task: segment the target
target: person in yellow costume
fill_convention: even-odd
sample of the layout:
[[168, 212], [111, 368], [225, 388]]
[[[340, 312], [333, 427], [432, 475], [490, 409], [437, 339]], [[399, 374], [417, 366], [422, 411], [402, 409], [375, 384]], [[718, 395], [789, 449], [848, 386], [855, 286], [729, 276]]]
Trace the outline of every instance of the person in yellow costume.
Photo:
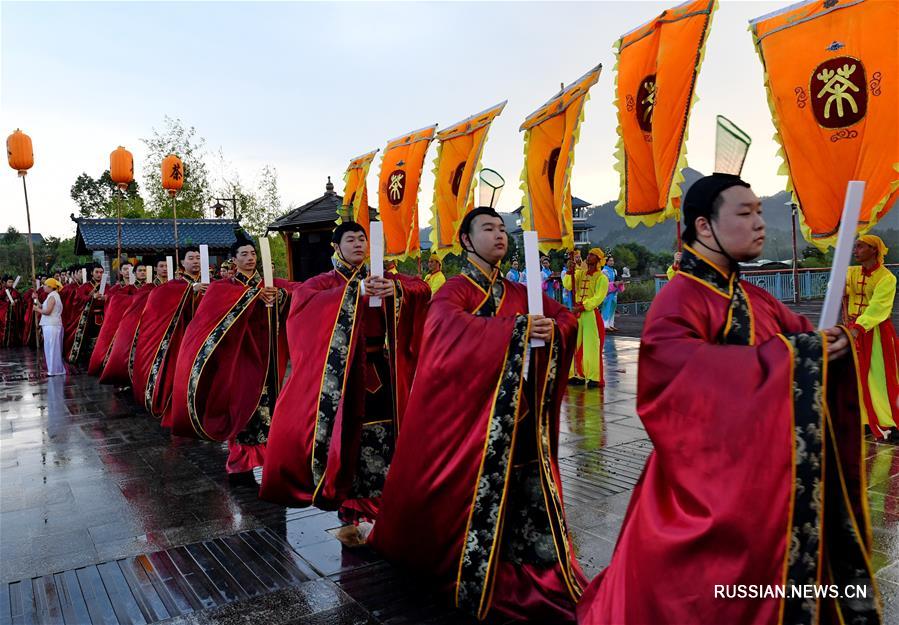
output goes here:
[[440, 259], [435, 254], [431, 254], [428, 260], [428, 265], [429, 273], [424, 277], [424, 281], [430, 286], [432, 295], [436, 294], [446, 281], [445, 275], [442, 271], [442, 264]]
[[859, 361], [860, 388], [863, 395], [861, 406], [863, 422], [868, 424], [875, 437], [886, 438], [895, 437], [899, 413], [899, 347], [896, 332], [891, 319], [896, 292], [897, 278], [883, 264], [888, 248], [877, 235], [863, 235], [855, 242], [854, 255], [860, 265], [850, 267], [847, 274], [847, 289], [845, 301], [845, 311], [847, 325], [856, 342]]
[[[569, 263], [567, 274], [563, 280], [563, 287], [573, 291], [573, 311], [578, 318], [578, 331], [575, 355], [573, 359], [569, 376], [569, 384], [582, 385], [586, 382], [588, 388], [604, 387], [602, 352], [605, 334], [600, 308], [603, 301], [608, 293], [609, 279], [601, 270], [605, 263], [605, 253], [599, 248], [591, 248], [584, 263], [580, 263], [576, 268], [574, 261]], [[574, 278], [574, 289], [572, 289], [572, 274]]]

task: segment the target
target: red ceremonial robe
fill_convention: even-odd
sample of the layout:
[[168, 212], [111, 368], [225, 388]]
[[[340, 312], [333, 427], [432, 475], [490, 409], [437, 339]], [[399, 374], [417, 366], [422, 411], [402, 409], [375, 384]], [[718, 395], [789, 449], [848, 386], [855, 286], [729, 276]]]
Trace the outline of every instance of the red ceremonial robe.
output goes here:
[[586, 581], [575, 558], [565, 521], [557, 454], [560, 407], [576, 339], [577, 321], [566, 308], [544, 296], [544, 314], [556, 322], [553, 336], [546, 346], [528, 351], [527, 287], [504, 279], [495, 270], [490, 277], [469, 262], [460, 276], [449, 279], [432, 299], [426, 320], [419, 364], [370, 544], [388, 558], [423, 574], [435, 576], [453, 596], [455, 605], [484, 620], [489, 614], [546, 623], [572, 622], [575, 604]]
[[129, 306], [124, 315], [113, 338], [107, 359], [99, 378], [101, 383], [106, 384], [129, 385], [131, 381], [133, 365], [133, 360], [132, 356], [139, 326], [149, 295], [155, 287], [151, 284], [141, 284], [129, 301]]
[[137, 289], [135, 285], [125, 284], [118, 284], [107, 290], [104, 310], [103, 323], [101, 327], [88, 364], [88, 375], [97, 376], [101, 373], [110, 353], [113, 339]]
[[293, 373], [288, 378], [276, 408], [266, 454], [260, 498], [291, 506], [316, 506], [325, 510], [343, 506], [344, 519], [377, 518], [379, 499], [392, 455], [413, 377], [430, 287], [418, 278], [388, 273], [385, 278], [396, 281], [396, 296], [382, 300], [381, 307], [371, 308], [368, 297], [360, 293], [365, 270], [340, 263], [338, 268], [310, 279], [295, 290], [287, 325]]
[[[851, 357], [827, 363], [825, 337], [762, 289], [727, 276], [687, 246], [677, 276], [655, 297], [646, 320], [639, 353], [638, 412], [655, 448], [634, 491], [610, 565], [593, 580], [577, 608], [581, 624], [726, 623], [730, 625], [879, 622], [870, 565], [871, 529], [868, 519], [857, 383]], [[738, 584], [771, 587], [815, 584], [868, 585], [867, 599], [814, 601], [800, 598], [734, 598]]]
[[[7, 347], [17, 346], [21, 344], [21, 325], [19, 322], [20, 311], [22, 304], [21, 296], [16, 289], [4, 287], [0, 289], [0, 306], [0, 346]], [[10, 302], [7, 296], [7, 291], [12, 298], [14, 303]]]
[[37, 333], [38, 321], [37, 316], [32, 306], [35, 295], [38, 299], [39, 303], [43, 303], [46, 298], [47, 294], [42, 287], [36, 291], [33, 289], [29, 289], [23, 294], [24, 308], [24, 314], [22, 334], [22, 340], [23, 344], [31, 347], [37, 347]]
[[148, 296], [138, 329], [132, 356], [132, 390], [135, 400], [144, 407], [154, 417], [162, 420], [161, 425], [170, 427], [170, 408], [176, 362], [183, 335], [193, 316], [196, 303], [200, 297], [195, 295], [192, 286], [195, 281], [186, 274], [154, 288]]
[[268, 308], [259, 297], [263, 286], [261, 277], [256, 272], [250, 279], [239, 273], [233, 279], [216, 281], [209, 286], [182, 340], [175, 373], [172, 403], [172, 428], [175, 435], [229, 442], [230, 453], [226, 469], [231, 473], [245, 472], [262, 465], [271, 417], [286, 367], [287, 347], [282, 325], [287, 308], [291, 283], [276, 278], [275, 285], [279, 290], [278, 303]]
[[94, 292], [99, 290], [99, 282], [91, 282], [77, 286], [64, 304], [63, 310], [64, 342], [64, 349], [63, 353], [66, 361], [73, 364], [89, 353], [92, 348], [91, 342], [98, 336], [103, 320], [104, 302], [93, 297]]

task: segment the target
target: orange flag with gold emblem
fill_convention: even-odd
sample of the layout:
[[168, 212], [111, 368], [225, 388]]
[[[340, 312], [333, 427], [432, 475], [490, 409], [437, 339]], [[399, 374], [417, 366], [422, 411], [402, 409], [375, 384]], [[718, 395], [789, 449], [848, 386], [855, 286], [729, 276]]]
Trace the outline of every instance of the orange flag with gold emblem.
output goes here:
[[861, 209], [859, 233], [868, 232], [896, 201], [899, 193], [899, 48], [896, 37], [899, 24], [899, 3], [892, 1], [864, 0], [827, 0], [823, 2], [804, 2], [750, 22], [755, 45], [765, 70], [765, 83], [783, 163], [779, 172], [788, 176], [787, 188], [800, 208], [803, 237], [822, 250], [835, 244], [848, 180], [864, 180], [865, 188]]
[[438, 145], [434, 168], [435, 182], [431, 227], [432, 252], [442, 259], [447, 253], [462, 254], [457, 235], [458, 227], [464, 217], [474, 206], [474, 195], [480, 161], [490, 124], [502, 111], [505, 105], [505, 101], [437, 133]]
[[694, 0], [665, 11], [649, 22], [623, 36], [617, 43], [617, 67], [615, 93], [618, 118], [618, 142], [616, 152], [616, 169], [620, 175], [620, 194], [616, 209], [631, 228], [641, 224], [652, 226], [670, 218], [679, 219], [680, 184], [683, 180], [682, 169], [686, 167], [686, 144], [689, 115], [695, 99], [694, 89], [717, 0]]
[[573, 163], [573, 156], [589, 88], [598, 81], [602, 66], [598, 65], [559, 93], [527, 118], [519, 129], [525, 132], [525, 160], [520, 187], [523, 193], [522, 229], [537, 231], [540, 250], [546, 252], [553, 249], [572, 249], [574, 243], [570, 180]]
[[418, 256], [420, 249], [418, 217], [418, 191], [425, 157], [429, 146], [434, 137], [437, 124], [403, 135], [388, 142], [382, 158], [379, 179], [379, 205], [380, 219], [384, 226], [385, 245], [384, 247], [385, 257], [400, 260], [410, 256]]
[[374, 150], [366, 154], [352, 159], [345, 173], [344, 179], [345, 183], [343, 198], [342, 218], [357, 222], [362, 225], [368, 238], [369, 232], [370, 219], [366, 180], [372, 161], [378, 150]]

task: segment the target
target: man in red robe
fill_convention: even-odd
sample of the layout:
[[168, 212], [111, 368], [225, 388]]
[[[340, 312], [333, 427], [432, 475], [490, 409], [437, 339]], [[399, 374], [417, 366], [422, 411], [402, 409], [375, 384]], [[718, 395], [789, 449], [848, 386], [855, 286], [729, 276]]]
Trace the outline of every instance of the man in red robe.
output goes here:
[[[586, 582], [575, 557], [565, 521], [557, 456], [560, 408], [577, 333], [577, 321], [567, 309], [543, 295], [544, 316], [528, 314], [526, 286], [503, 279], [498, 267], [509, 247], [502, 218], [490, 207], [478, 207], [465, 216], [460, 227], [460, 242], [469, 255], [461, 275], [449, 279], [431, 301], [425, 324], [419, 364], [382, 498], [380, 514], [368, 542], [387, 558], [440, 581], [457, 606], [481, 619], [489, 617], [527, 619], [542, 623], [563, 623], [573, 621], [575, 604]], [[543, 347], [530, 347], [529, 339], [544, 339]]]
[[[198, 247], [187, 246], [180, 249], [182, 270], [176, 274], [176, 278], [156, 286], [148, 296], [134, 342], [131, 370], [132, 392], [136, 401], [145, 407], [152, 416], [161, 420], [161, 425], [171, 428], [171, 400], [176, 362], [183, 335], [207, 286], [200, 283], [200, 256]], [[167, 275], [167, 266], [163, 261], [164, 273], [160, 274], [157, 267], [157, 275]]]
[[131, 373], [133, 366], [132, 354], [138, 328], [148, 297], [154, 286], [146, 281], [146, 266], [140, 265], [135, 270], [135, 291], [127, 300], [127, 307], [110, 342], [110, 346], [100, 373], [100, 382], [106, 384], [115, 384], [123, 387], [131, 385]]
[[19, 321], [20, 313], [23, 306], [21, 296], [13, 285], [15, 281], [12, 276], [4, 276], [2, 282], [2, 290], [0, 290], [0, 346], [7, 347], [17, 346], [21, 344], [21, 325]]
[[238, 268], [233, 279], [216, 281], [210, 285], [184, 334], [175, 371], [171, 413], [173, 434], [228, 442], [230, 452], [226, 467], [229, 474], [247, 474], [263, 463], [271, 418], [284, 374], [287, 360], [286, 338], [283, 329], [291, 287], [289, 282], [278, 279], [273, 287], [265, 287], [258, 271], [255, 244], [240, 231], [231, 251]]
[[85, 284], [79, 284], [70, 293], [67, 301], [63, 301], [64, 348], [63, 353], [66, 361], [73, 364], [89, 358], [103, 322], [104, 308], [104, 296], [99, 292], [104, 270], [99, 264], [93, 264], [86, 267], [90, 280]]
[[[867, 510], [857, 383], [847, 335], [840, 327], [815, 332], [806, 318], [796, 315], [762, 289], [739, 279], [739, 262], [751, 261], [761, 253], [766, 232], [759, 199], [737, 175], [713, 174], [694, 183], [684, 201], [686, 247], [676, 276], [656, 297], [647, 316], [640, 347], [637, 410], [655, 448], [634, 491], [610, 565], [594, 579], [578, 606], [579, 621], [586, 624], [726, 623], [732, 625], [788, 623], [881, 623], [870, 564], [871, 536]], [[868, 597], [814, 599], [792, 594], [814, 585], [865, 586]], [[775, 590], [785, 587], [786, 597], [775, 597]]]
[[118, 281], [106, 290], [105, 295], [103, 323], [98, 334], [88, 365], [88, 374], [94, 376], [100, 375], [110, 355], [113, 340], [123, 319], [131, 303], [132, 297], [137, 291], [138, 285], [131, 283], [131, 273], [134, 269], [130, 263], [124, 262], [120, 265]]
[[[348, 521], [373, 520], [378, 514], [378, 502], [391, 459], [416, 365], [418, 344], [431, 288], [419, 278], [389, 272], [383, 277], [368, 277], [364, 262], [369, 250], [364, 228], [356, 222], [344, 222], [336, 228], [331, 239], [337, 256], [337, 268], [310, 279], [295, 290], [287, 327], [293, 373], [288, 378], [275, 411], [267, 452], [260, 497], [289, 506], [316, 506], [323, 509], [341, 508], [341, 516]], [[369, 306], [372, 296], [381, 298], [380, 306]]]

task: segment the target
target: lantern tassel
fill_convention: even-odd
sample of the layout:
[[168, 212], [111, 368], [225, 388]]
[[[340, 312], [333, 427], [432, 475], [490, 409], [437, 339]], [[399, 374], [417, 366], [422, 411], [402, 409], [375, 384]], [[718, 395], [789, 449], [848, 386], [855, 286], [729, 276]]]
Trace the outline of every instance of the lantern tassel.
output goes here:
[[[30, 210], [27, 191], [26, 177], [23, 172], [19, 172], [23, 183], [23, 189], [25, 201], [28, 232], [28, 245], [29, 249], [32, 274], [32, 285], [36, 280], [36, 269], [33, 242], [32, 231], [30, 217]], [[38, 360], [40, 359], [40, 327], [38, 323], [36, 327], [36, 349]]]

